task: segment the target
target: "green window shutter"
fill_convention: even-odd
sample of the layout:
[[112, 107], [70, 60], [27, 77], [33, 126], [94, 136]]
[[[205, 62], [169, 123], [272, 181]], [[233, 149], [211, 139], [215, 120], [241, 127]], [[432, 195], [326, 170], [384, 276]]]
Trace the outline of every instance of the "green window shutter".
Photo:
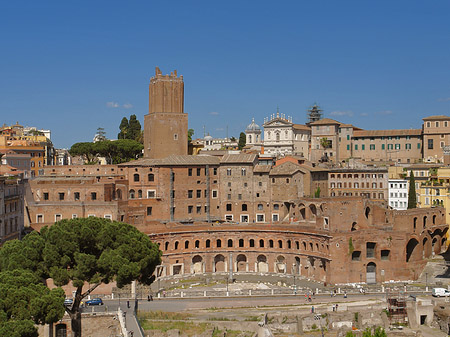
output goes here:
[[385, 150], [385, 144], [382, 144], [382, 150]]

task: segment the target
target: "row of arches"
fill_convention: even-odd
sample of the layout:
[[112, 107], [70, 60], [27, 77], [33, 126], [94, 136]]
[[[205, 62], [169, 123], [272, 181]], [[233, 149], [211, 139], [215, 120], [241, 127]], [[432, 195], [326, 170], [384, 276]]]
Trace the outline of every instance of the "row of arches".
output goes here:
[[204, 248], [208, 249], [213, 248], [273, 248], [314, 252], [329, 253], [329, 245], [324, 243], [314, 242], [285, 240], [280, 239], [276, 240], [270, 239], [242, 239], [244, 238], [236, 239], [219, 239], [221, 238], [213, 240], [209, 239], [202, 241], [198, 239], [196, 240], [185, 240], [184, 243], [177, 240], [173, 241], [174, 242], [165, 241], [163, 247], [166, 252], [177, 251], [181, 249], [187, 250]]
[[406, 262], [415, 261], [428, 258], [437, 254], [442, 253], [446, 246], [446, 236], [442, 237], [438, 234], [430, 238], [424, 237], [419, 243], [419, 240], [415, 238], [411, 238], [408, 242], [406, 248]]

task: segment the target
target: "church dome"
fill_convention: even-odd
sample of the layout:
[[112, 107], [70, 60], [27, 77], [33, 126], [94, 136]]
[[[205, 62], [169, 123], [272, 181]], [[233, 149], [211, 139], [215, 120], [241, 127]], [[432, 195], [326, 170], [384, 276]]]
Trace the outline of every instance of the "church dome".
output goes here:
[[246, 131], [247, 132], [261, 131], [261, 129], [255, 122], [253, 117], [252, 122], [252, 123], [247, 126]]
[[207, 134], [204, 138], [205, 141], [212, 141], [213, 139], [213, 137], [208, 134], [208, 136]]

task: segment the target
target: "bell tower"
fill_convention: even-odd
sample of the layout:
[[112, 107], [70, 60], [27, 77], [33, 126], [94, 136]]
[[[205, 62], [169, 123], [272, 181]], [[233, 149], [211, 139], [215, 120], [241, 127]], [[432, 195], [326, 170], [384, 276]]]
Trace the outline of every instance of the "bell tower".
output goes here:
[[160, 69], [156, 66], [155, 76], [150, 79], [149, 90], [149, 112], [144, 118], [144, 157], [153, 159], [164, 158], [171, 155], [187, 155], [188, 151], [188, 114], [184, 114], [184, 87], [183, 76], [178, 76], [176, 70], [169, 75], [163, 75]]

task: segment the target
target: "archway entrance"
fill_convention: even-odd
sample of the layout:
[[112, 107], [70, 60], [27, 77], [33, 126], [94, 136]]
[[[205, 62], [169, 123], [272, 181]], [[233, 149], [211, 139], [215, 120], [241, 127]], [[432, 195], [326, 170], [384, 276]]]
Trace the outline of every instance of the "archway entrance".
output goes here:
[[262, 255], [259, 255], [257, 258], [257, 271], [261, 273], [266, 273], [269, 271], [268, 266], [267, 260], [266, 256]]
[[243, 272], [247, 271], [247, 259], [245, 255], [241, 254], [240, 253], [237, 257], [236, 261], [237, 263], [237, 271], [239, 272]]
[[372, 262], [369, 262], [366, 268], [366, 283], [369, 284], [376, 284], [376, 264]]
[[223, 255], [220, 254], [216, 256], [214, 260], [215, 272], [225, 272], [225, 259]]
[[192, 273], [196, 274], [197, 273], [202, 273], [203, 271], [203, 260], [201, 256], [199, 255], [197, 255], [193, 257], [192, 262]]

